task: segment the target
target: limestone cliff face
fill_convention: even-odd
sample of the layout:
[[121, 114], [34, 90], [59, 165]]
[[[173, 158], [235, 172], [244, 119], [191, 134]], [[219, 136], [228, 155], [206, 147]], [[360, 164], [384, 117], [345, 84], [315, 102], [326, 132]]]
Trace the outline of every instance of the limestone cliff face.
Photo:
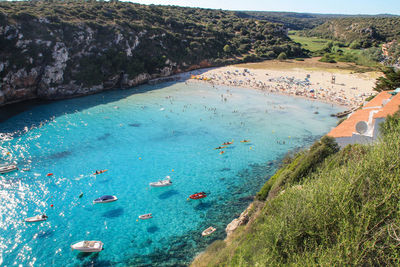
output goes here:
[[[130, 87], [144, 83], [153, 78], [171, 75], [179, 70], [178, 64], [165, 56], [157, 58], [157, 62], [153, 62], [152, 72], [142, 66], [143, 57], [153, 57], [162, 50], [167, 50], [167, 46], [163, 48], [163, 40], [168, 38], [165, 33], [151, 32], [145, 29], [141, 30], [128, 29], [117, 25], [109, 26], [90, 25], [83, 23], [75, 24], [60, 23], [43, 18], [31, 18], [19, 21], [4, 17], [0, 26], [0, 43], [2, 47], [0, 51], [0, 106], [6, 104], [34, 98], [51, 99], [57, 99], [94, 93], [108, 89]], [[157, 51], [152, 55], [152, 47], [156, 47]]]
[[201, 67], [267, 58], [273, 58], [284, 51], [290, 58], [304, 55], [300, 45], [293, 42], [286, 36], [286, 30], [282, 25], [265, 21], [240, 18], [233, 12], [195, 8], [146, 5], [115, 1], [0, 1], [0, 105], [36, 98], [45, 99], [56, 99], [88, 94], [115, 88], [131, 87], [155, 78], [168, 76], [175, 73]]

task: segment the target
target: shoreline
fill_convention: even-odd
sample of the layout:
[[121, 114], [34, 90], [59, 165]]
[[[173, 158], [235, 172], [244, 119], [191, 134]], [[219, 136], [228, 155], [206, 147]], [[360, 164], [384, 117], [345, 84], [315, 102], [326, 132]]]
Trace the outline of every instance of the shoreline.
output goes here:
[[299, 97], [337, 105], [352, 109], [356, 108], [363, 104], [366, 98], [376, 93], [373, 89], [376, 80], [365, 74], [345, 73], [337, 73], [327, 70], [309, 70], [305, 68], [293, 68], [280, 70], [264, 68], [258, 68], [257, 63], [248, 64], [232, 65], [221, 67], [199, 69], [174, 75], [172, 77], [186, 83], [206, 83], [212, 86], [221, 86], [257, 89], [269, 93]]
[[[340, 64], [322, 63], [314, 63], [319, 58], [311, 58], [301, 62], [271, 60], [255, 63], [247, 63], [215, 67], [201, 68], [171, 75], [148, 80], [130, 88], [118, 88], [112, 90], [123, 90], [135, 88], [145, 84], [154, 85], [166, 82], [176, 81], [192, 83], [195, 82], [206, 83], [212, 86], [225, 86], [260, 90], [265, 92], [288, 96], [292, 96], [338, 105], [350, 109], [358, 107], [362, 104], [367, 97], [376, 93], [373, 89], [375, 83], [375, 79], [363, 74], [355, 74], [348, 70], [339, 68], [335, 69]], [[11, 103], [0, 107], [0, 111], [4, 111], [0, 117], [0, 123], [5, 121], [12, 117], [37, 105], [46, 103], [88, 95], [89, 94], [72, 96], [65, 98], [52, 100], [44, 99], [33, 99], [15, 103]], [[333, 76], [338, 76], [337, 82], [350, 82], [350, 84], [337, 83], [328, 89], [330, 84], [329, 79]], [[361, 91], [355, 90], [360, 84], [363, 86]], [[201, 80], [192, 78], [192, 76], [197, 76], [202, 78]], [[338, 73], [338, 71], [350, 72], [351, 73]], [[337, 99], [331, 99], [336, 96], [340, 97]], [[109, 91], [111, 90], [104, 90], [98, 93]], [[289, 67], [287, 66], [291, 64], [295, 64]], [[376, 77], [377, 72], [373, 72]], [[309, 73], [310, 78], [306, 78]], [[326, 96], [331, 93], [331, 97]], [[358, 92], [362, 96], [357, 96]]]

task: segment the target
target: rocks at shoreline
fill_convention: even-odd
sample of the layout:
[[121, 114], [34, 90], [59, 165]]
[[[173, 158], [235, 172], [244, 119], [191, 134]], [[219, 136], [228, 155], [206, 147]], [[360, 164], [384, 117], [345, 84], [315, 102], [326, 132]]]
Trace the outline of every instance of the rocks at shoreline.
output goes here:
[[247, 208], [247, 209], [240, 214], [239, 218], [237, 218], [231, 221], [232, 222], [228, 224], [225, 230], [227, 234], [227, 237], [229, 237], [239, 226], [247, 224], [247, 221], [248, 223], [250, 217], [249, 214], [250, 211], [253, 207], [254, 203], [251, 203]]

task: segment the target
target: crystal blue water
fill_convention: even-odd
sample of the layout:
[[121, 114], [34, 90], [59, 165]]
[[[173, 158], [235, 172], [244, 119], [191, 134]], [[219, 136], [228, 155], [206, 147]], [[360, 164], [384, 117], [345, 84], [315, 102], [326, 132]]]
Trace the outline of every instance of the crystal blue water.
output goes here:
[[[85, 265], [106, 266], [158, 266], [178, 266], [188, 264], [193, 257], [215, 239], [224, 238], [224, 227], [251, 202], [251, 198], [275, 170], [279, 161], [288, 151], [309, 145], [335, 125], [336, 120], [328, 115], [343, 109], [328, 104], [297, 98], [268, 94], [255, 90], [180, 83], [169, 83], [155, 86], [143, 86], [135, 89], [110, 92], [37, 106], [0, 124], [0, 154], [3, 162], [18, 162], [21, 170], [0, 176], [0, 265], [71, 266]], [[70, 244], [81, 240], [100, 240], [104, 242], [104, 249], [101, 253], [87, 254], [70, 251]], [[149, 183], [162, 179], [167, 175], [171, 176], [174, 185], [164, 188], [149, 188]], [[49, 218], [46, 222], [30, 224], [24, 223], [22, 219], [46, 212]], [[118, 202], [92, 205], [94, 199], [107, 194], [117, 195]], [[189, 195], [201, 191], [211, 193], [203, 200], [187, 200]], [[201, 232], [210, 226], [216, 227], [217, 231], [209, 237], [202, 237]], [[234, 139], [233, 144], [224, 149], [224, 155], [214, 148]], [[152, 212], [154, 217], [146, 221], [137, 220], [138, 215]], [[93, 171], [108, 168], [106, 173], [94, 176]], [[240, 143], [244, 139], [250, 139], [250, 143]], [[25, 172], [21, 168], [31, 168]]]

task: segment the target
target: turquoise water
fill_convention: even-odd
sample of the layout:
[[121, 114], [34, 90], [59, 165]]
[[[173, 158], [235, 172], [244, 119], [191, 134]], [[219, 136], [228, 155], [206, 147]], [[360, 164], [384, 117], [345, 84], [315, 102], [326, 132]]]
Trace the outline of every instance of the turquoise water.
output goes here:
[[[0, 155], [3, 161], [16, 161], [20, 168], [31, 168], [28, 172], [19, 171], [0, 176], [0, 265], [71, 266], [87, 265], [102, 266], [174, 266], [187, 265], [193, 257], [215, 239], [224, 237], [224, 227], [251, 202], [251, 198], [276, 169], [280, 159], [290, 150], [309, 145], [337, 123], [329, 114], [343, 110], [338, 107], [298, 98], [267, 94], [257, 90], [208, 86], [198, 84], [170, 83], [156, 86], [143, 86], [135, 89], [110, 92], [37, 106], [0, 124]], [[71, 251], [69, 245], [80, 240], [100, 240], [104, 242], [104, 249], [101, 253], [85, 254]], [[171, 176], [174, 185], [164, 188], [149, 188], [148, 183], [164, 178], [167, 174]], [[45, 223], [25, 224], [22, 219], [46, 212], [49, 218]], [[106, 194], [116, 195], [120, 200], [112, 203], [92, 205], [92, 200]], [[200, 191], [210, 192], [209, 196], [202, 200], [187, 200], [189, 195]], [[214, 148], [230, 140], [235, 140], [222, 155]], [[208, 238], [201, 237], [201, 232], [212, 225], [218, 230]], [[137, 221], [138, 215], [152, 212], [154, 217], [149, 220]], [[93, 171], [108, 168], [106, 173], [94, 176]], [[250, 139], [251, 143], [240, 143], [244, 139]]]

